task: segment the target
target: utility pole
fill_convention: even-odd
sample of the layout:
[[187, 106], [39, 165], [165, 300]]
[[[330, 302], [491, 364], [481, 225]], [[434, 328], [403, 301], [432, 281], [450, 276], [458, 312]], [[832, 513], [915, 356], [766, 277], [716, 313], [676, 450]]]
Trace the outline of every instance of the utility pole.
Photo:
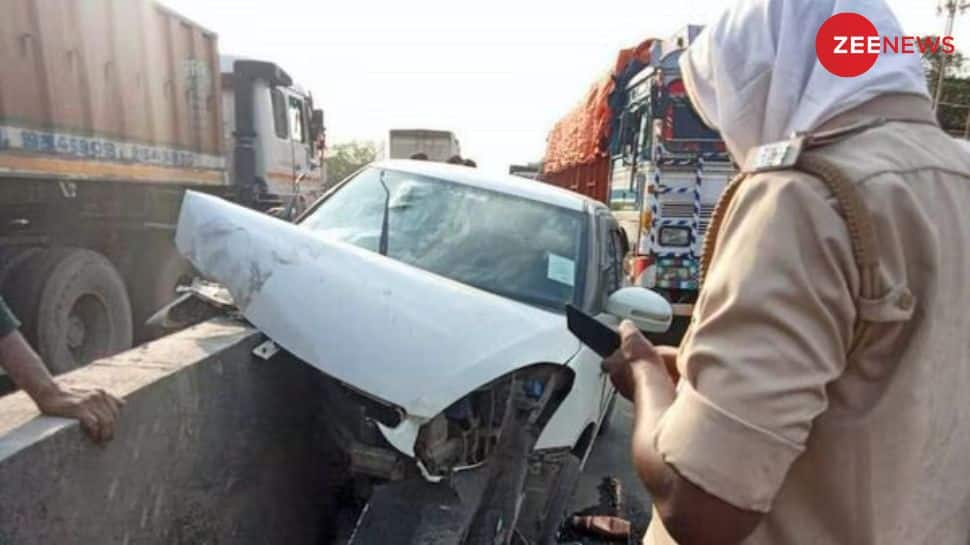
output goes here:
[[[970, 0], [940, 0], [937, 8], [938, 14], [945, 14], [947, 18], [944, 37], [952, 35], [956, 17], [958, 13], [961, 13], [970, 7]], [[938, 110], [945, 78], [945, 70], [948, 57], [941, 52], [940, 55], [938, 79], [934, 95], [933, 106], [934, 111]]]

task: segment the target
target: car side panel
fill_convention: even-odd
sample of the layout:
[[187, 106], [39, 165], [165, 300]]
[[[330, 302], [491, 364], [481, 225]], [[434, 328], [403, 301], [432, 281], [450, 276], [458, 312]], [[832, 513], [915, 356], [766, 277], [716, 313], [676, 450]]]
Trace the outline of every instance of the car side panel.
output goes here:
[[584, 346], [569, 363], [575, 374], [572, 390], [546, 426], [537, 443], [536, 449], [573, 448], [588, 425], [597, 426], [605, 408], [603, 384], [603, 375], [601, 365], [602, 358]]

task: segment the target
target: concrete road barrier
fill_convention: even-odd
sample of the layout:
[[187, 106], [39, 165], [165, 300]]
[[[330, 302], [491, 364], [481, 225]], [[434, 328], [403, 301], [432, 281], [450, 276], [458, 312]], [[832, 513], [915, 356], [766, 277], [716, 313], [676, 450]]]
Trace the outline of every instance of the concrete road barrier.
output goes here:
[[139, 545], [255, 544], [278, 543], [297, 545], [318, 543], [326, 511], [324, 454], [330, 447], [319, 425], [319, 372], [283, 354], [266, 361], [251, 357], [251, 350], [264, 339], [257, 331], [231, 320], [213, 320], [73, 372], [61, 378], [64, 383], [106, 388], [128, 400], [113, 442], [101, 447], [86, 438], [75, 421], [41, 416], [22, 392], [0, 399], [0, 545], [98, 544]]

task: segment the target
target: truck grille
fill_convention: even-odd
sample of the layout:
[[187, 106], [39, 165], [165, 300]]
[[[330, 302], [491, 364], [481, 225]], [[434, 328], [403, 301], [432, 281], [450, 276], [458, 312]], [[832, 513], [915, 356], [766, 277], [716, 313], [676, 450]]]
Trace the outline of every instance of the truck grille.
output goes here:
[[[662, 219], [691, 219], [693, 216], [693, 202], [667, 202], [661, 204], [660, 214]], [[700, 231], [699, 236], [703, 236], [707, 230], [716, 205], [714, 204], [702, 204], [700, 218]]]
[[669, 202], [667, 203], [663, 203], [661, 207], [661, 213], [662, 217], [671, 219], [676, 218], [690, 218], [693, 214], [693, 203], [681, 203]]

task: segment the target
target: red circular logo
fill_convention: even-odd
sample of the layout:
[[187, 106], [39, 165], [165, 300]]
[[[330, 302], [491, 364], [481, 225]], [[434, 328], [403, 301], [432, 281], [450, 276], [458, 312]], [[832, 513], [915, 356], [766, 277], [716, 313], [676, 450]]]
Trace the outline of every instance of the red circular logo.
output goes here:
[[852, 77], [861, 75], [870, 69], [878, 59], [880, 48], [878, 29], [865, 17], [857, 13], [846, 12], [833, 15], [821, 26], [816, 36], [816, 46], [817, 56], [821, 64], [832, 74], [843, 77]]

